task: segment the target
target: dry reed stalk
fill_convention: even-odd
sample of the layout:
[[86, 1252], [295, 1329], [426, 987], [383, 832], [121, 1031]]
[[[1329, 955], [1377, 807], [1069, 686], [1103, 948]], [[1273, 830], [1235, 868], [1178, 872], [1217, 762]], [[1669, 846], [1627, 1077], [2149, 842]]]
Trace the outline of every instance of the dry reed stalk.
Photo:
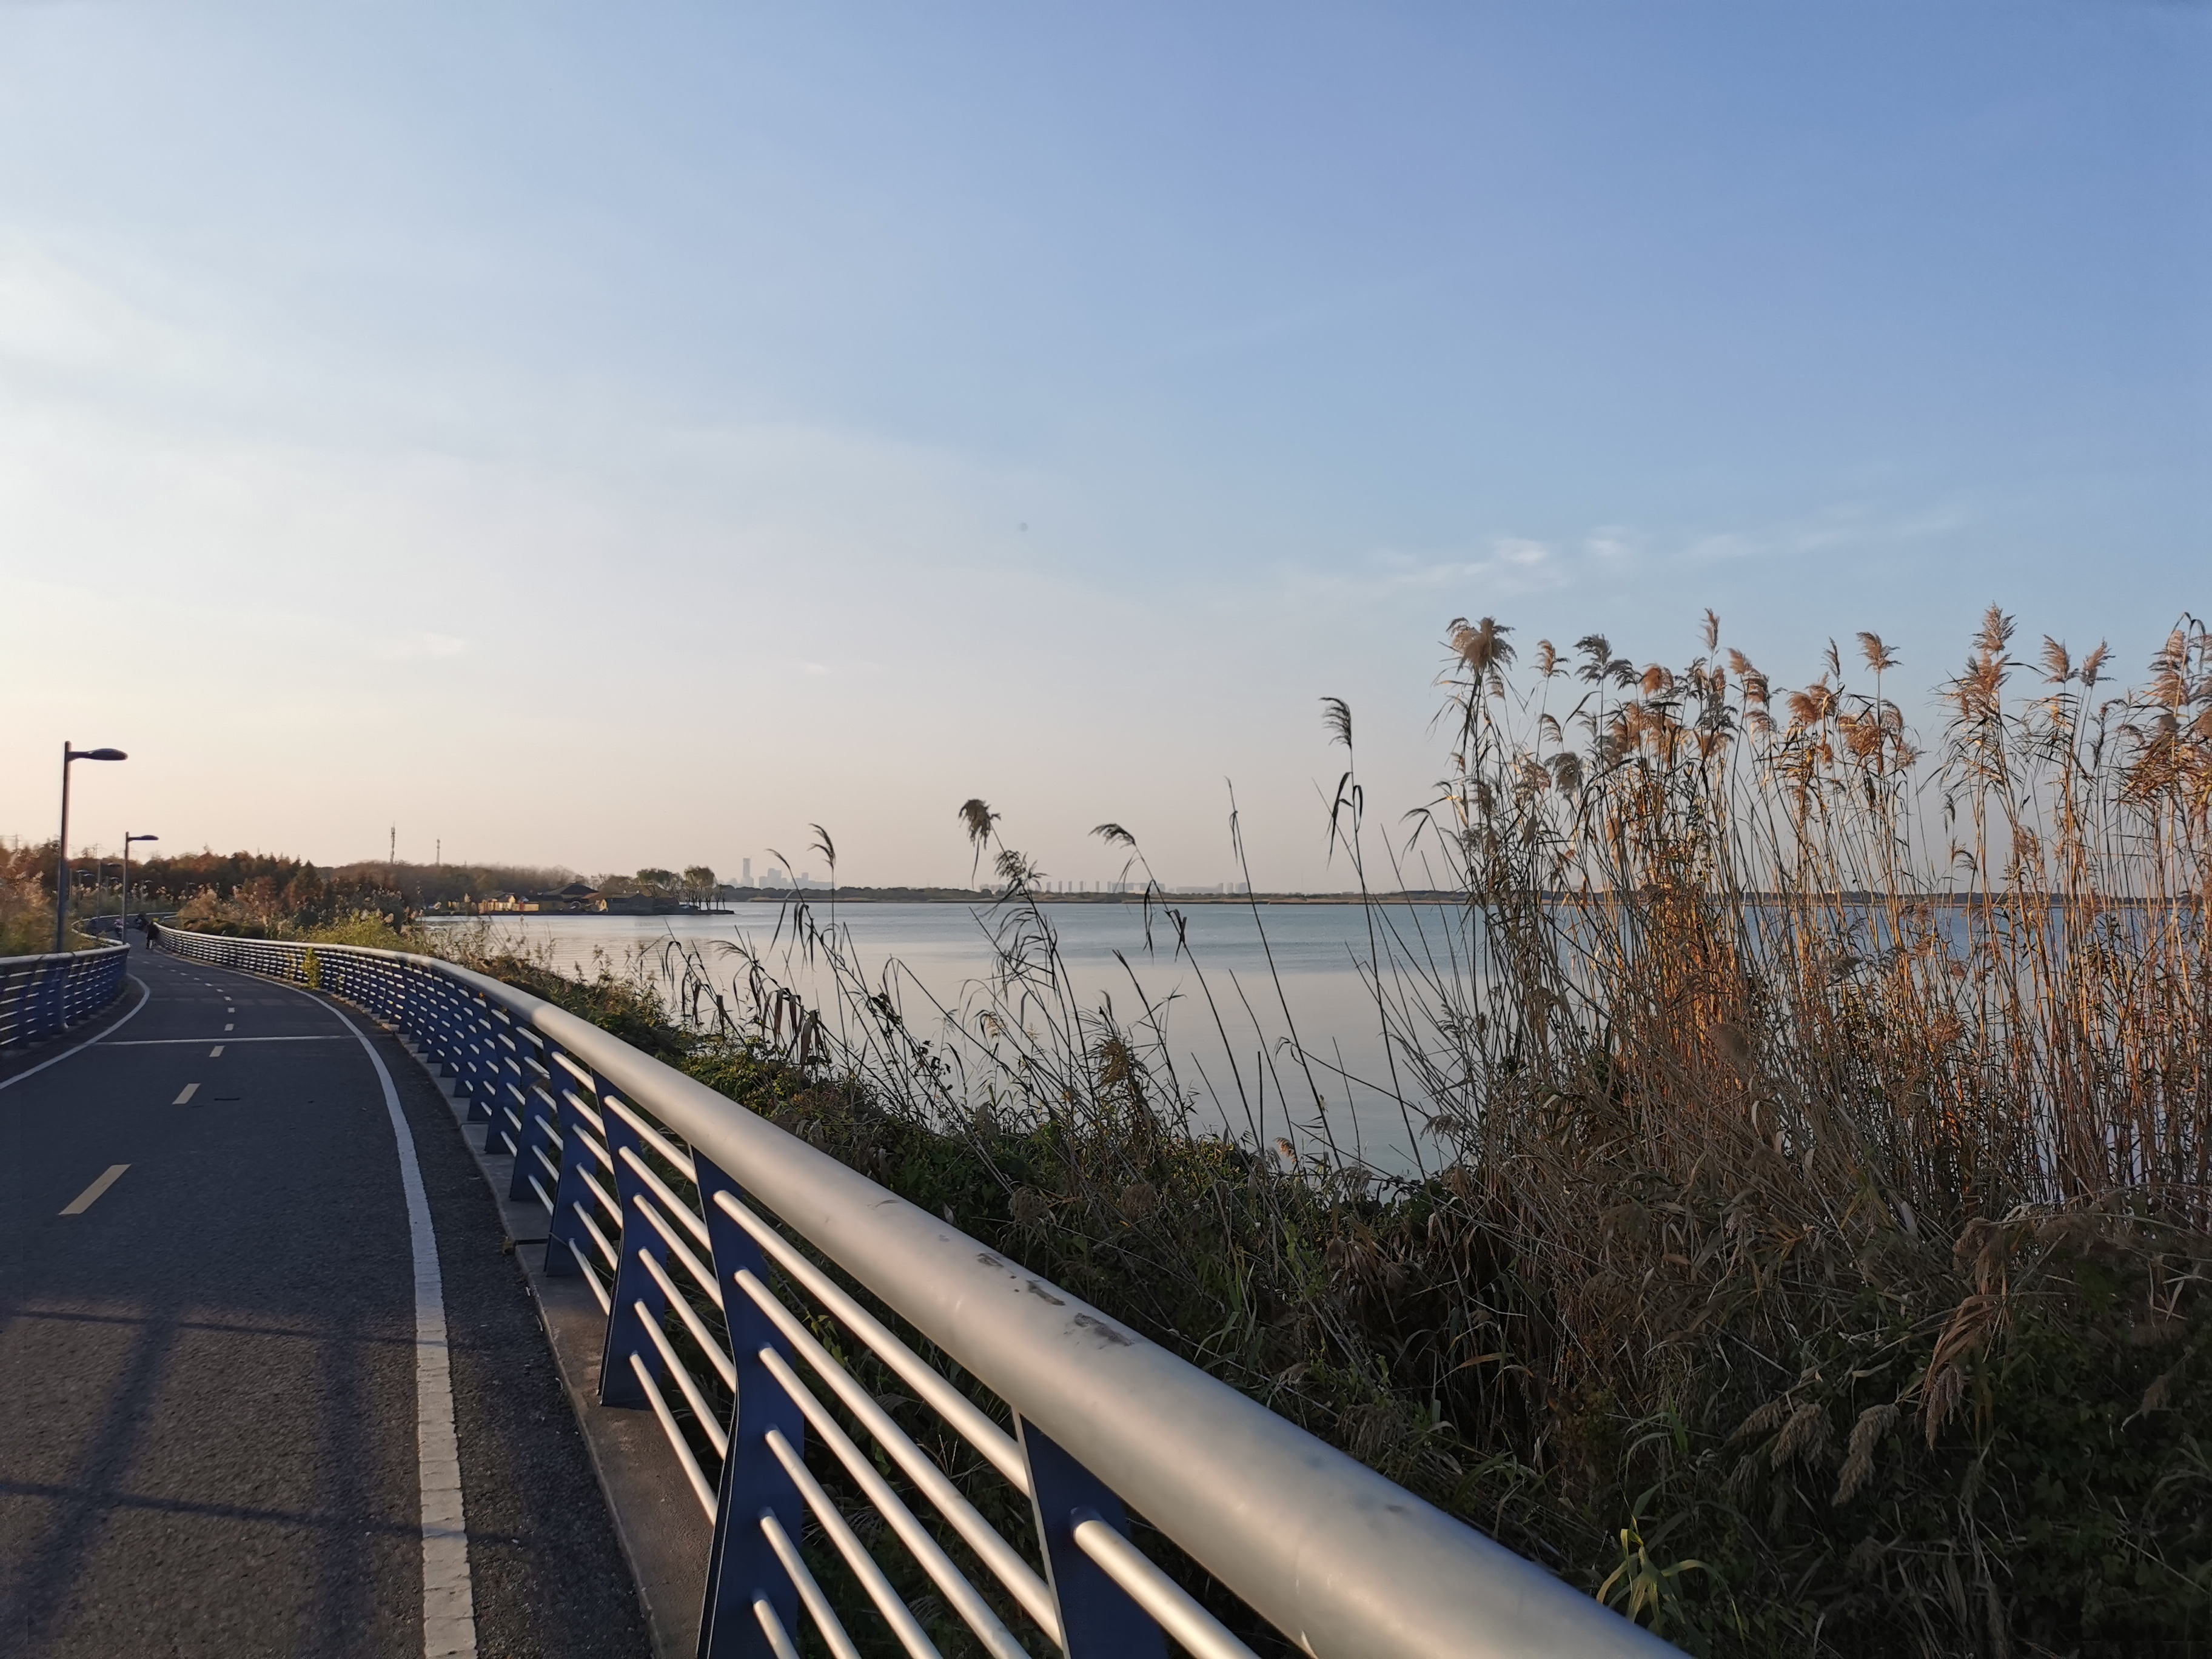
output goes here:
[[[2200, 1286], [2212, 1276], [2212, 990], [2203, 965], [2212, 856], [2212, 639], [2185, 621], [2136, 690], [2108, 688], [2103, 647], [2079, 659], [2046, 640], [2036, 689], [2020, 692], [2010, 619], [1992, 610], [1945, 693], [1948, 725], [1924, 751], [1885, 687], [1899, 661], [1876, 635], [1861, 635], [1862, 692], [1834, 647], [1814, 684], [1784, 691], [1707, 625], [1691, 663], [1637, 668], [1594, 634], [1565, 655], [1540, 641], [1520, 678], [1509, 629], [1488, 617], [1449, 629], [1452, 754], [1416, 842], [1371, 854], [1347, 708], [1326, 706], [1327, 730], [1348, 752], [1329, 827], [1361, 886], [1450, 886], [1463, 896], [1447, 916], [1370, 903], [1363, 973], [1391, 1066], [1377, 1085], [1423, 1130], [1433, 1167], [1395, 1179], [1340, 1145], [1321, 1096], [1334, 1066], [1294, 1036], [1270, 1049], [1241, 986], [1218, 993], [1146, 871], [1146, 934], [1198, 968], [1199, 1003], [1236, 1062], [1225, 1090], [1246, 1130], [1233, 1140], [1199, 1134], [1165, 1020], [1132, 968], [1127, 1016], [1073, 995], [1030, 860], [999, 841], [1000, 817], [979, 799], [960, 809], [968, 837], [1009, 885], [990, 921], [994, 969], [948, 1007], [892, 964], [876, 975], [802, 902], [787, 921], [830, 991], [805, 1006], [764, 954], [739, 951], [698, 1061], [714, 1079], [1432, 1497], [1706, 1650], [1790, 1653], [1901, 1642], [1927, 1653], [2068, 1647], [2103, 1632], [2203, 1635], [2212, 1608], [2212, 1466], [2184, 1426], [2206, 1400], [2212, 1340]], [[2097, 1566], [2039, 1534], [2030, 1514], [2047, 1486], [2104, 1528]], [[732, 963], [691, 954], [662, 963], [675, 1006]], [[1144, 868], [1133, 836], [1109, 823], [1099, 834]]]

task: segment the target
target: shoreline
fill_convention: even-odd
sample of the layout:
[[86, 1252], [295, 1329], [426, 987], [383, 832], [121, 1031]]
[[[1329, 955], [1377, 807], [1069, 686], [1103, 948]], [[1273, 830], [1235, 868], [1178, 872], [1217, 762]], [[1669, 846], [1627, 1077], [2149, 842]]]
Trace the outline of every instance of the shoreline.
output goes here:
[[[672, 908], [665, 910], [507, 909], [425, 911], [424, 919], [453, 920], [521, 916], [698, 916], [737, 915], [746, 907], [802, 902], [816, 905], [923, 904], [991, 906], [1006, 902], [1006, 895], [970, 890], [815, 888], [798, 891], [763, 890], [734, 895], [713, 906]], [[1248, 894], [1153, 892], [1148, 901], [1157, 906], [1356, 906], [1367, 904], [1457, 907], [1482, 902], [1461, 890], [1405, 890], [1375, 893], [1267, 893]], [[2017, 908], [2023, 902], [2055, 908], [2075, 902], [2058, 897], [1982, 893], [1888, 895], [1869, 890], [1819, 895], [1815, 902], [1865, 908]], [[1148, 896], [1142, 893], [1036, 892], [1028, 897], [1039, 905], [1142, 906]], [[2136, 910], [2162, 907], [2194, 910], [2199, 902], [2193, 894], [2163, 898], [2104, 895], [2097, 902], [2104, 909]], [[1729, 895], [1723, 902], [1742, 906], [1771, 906], [1804, 902], [1801, 896], [1775, 893]], [[1542, 902], [1555, 906], [1610, 902], [1609, 894], [1544, 894]]]

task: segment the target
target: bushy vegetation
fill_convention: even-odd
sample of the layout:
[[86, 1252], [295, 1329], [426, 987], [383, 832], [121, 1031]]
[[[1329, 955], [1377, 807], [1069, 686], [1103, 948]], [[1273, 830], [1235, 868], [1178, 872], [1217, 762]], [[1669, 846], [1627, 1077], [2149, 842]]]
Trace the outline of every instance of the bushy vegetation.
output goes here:
[[1367, 974], [1406, 1105], [1431, 1157], [1410, 1177], [1370, 1169], [1344, 1152], [1322, 1060], [1290, 1041], [1264, 1072], [1294, 1130], [1274, 1146], [1197, 1135], [1159, 1031], [1074, 1001], [1024, 858], [981, 801], [962, 809], [969, 832], [1005, 880], [999, 975], [981, 1005], [909, 1022], [894, 983], [863, 978], [826, 926], [808, 935], [842, 990], [836, 1009], [807, 1006], [759, 960], [685, 963], [661, 996], [702, 1035], [692, 1070], [1698, 1652], [2122, 1652], [2212, 1641], [2212, 1316], [2208, 1316], [2212, 1000], [2203, 952], [2212, 784], [2212, 647], [2192, 624], [2165, 643], [2142, 687], [2112, 687], [2106, 657], [2045, 642], [2031, 689], [1994, 611], [1944, 696], [1948, 726], [1923, 751], [1887, 689], [1898, 664], [1876, 637], [1861, 639], [1866, 689], [1847, 684], [1840, 652], [1814, 684], [1784, 694], [1711, 631], [1696, 661], [1635, 668], [1595, 636], [1518, 665], [1508, 630], [1490, 620], [1454, 627], [1450, 771], [1413, 844], [1380, 851], [1364, 823], [1349, 709], [1327, 711], [1347, 758], [1332, 830], [1360, 882], [1458, 891], [1455, 921], [1378, 904]]
[[[1899, 665], [1877, 637], [1860, 636], [1863, 687], [1832, 648], [1824, 676], [1786, 694], [1710, 628], [1693, 662], [1637, 668], [1595, 635], [1563, 653], [1486, 619], [1451, 630], [1449, 771], [1410, 842], [1387, 844], [1367, 827], [1347, 708], [1326, 710], [1346, 757], [1330, 830], [1361, 886], [1455, 892], [1449, 913], [1374, 904], [1365, 971], [1395, 1095], [1424, 1149], [1414, 1171], [1379, 1170], [1346, 1151], [1330, 1060], [1288, 1036], [1246, 1086], [1287, 1130], [1279, 1139], [1201, 1133], [1154, 1008], [1129, 1021], [1071, 990], [1034, 868], [981, 800], [960, 809], [968, 835], [1002, 880], [997, 972], [960, 1008], [927, 1006], [896, 972], [868, 976], [825, 917], [796, 906], [789, 921], [833, 991], [811, 1004], [760, 955], [680, 952], [582, 981], [512, 957], [478, 963], [620, 1032], [1094, 1303], [1697, 1653], [2180, 1654], [2212, 1644], [2211, 991], [2203, 948], [2212, 863], [2212, 641], [2190, 623], [2154, 653], [2145, 684], [2111, 685], [2106, 656], [2045, 641], [2027, 684], [2009, 620], [1992, 611], [1944, 696], [1946, 728], [1923, 749], [1887, 689]], [[1110, 823], [1099, 831], [1146, 871], [1136, 837]], [[1162, 933], [1188, 958], [1176, 910], [1161, 903]]]
[[418, 864], [365, 860], [327, 867], [282, 855], [203, 852], [154, 859], [134, 869], [133, 889], [151, 908], [167, 908], [200, 899], [210, 904], [235, 905], [243, 915], [322, 926], [334, 916], [369, 910], [399, 919], [432, 906], [503, 891], [535, 892], [561, 886], [575, 878], [567, 868], [472, 864]]
[[[0, 957], [39, 955], [53, 950], [53, 897], [33, 883], [13, 880], [0, 880]], [[80, 947], [89, 942], [77, 935], [70, 940], [73, 947]]]
[[[46, 954], [54, 950], [54, 912], [55, 842], [0, 845], [0, 957]], [[64, 934], [64, 950], [91, 949], [104, 941], [72, 928]], [[72, 902], [73, 918], [88, 913], [88, 904]]]
[[[569, 870], [503, 866], [358, 863], [324, 867], [283, 854], [204, 850], [132, 860], [131, 909], [181, 915], [184, 925], [218, 933], [293, 937], [335, 930], [349, 937], [378, 918], [387, 932], [406, 929], [410, 917], [429, 906], [497, 891], [538, 891], [574, 879]], [[0, 927], [7, 942], [34, 941], [27, 949], [50, 949], [55, 867], [55, 843], [0, 848]], [[107, 884], [95, 889], [89, 877], [93, 863], [80, 856], [72, 891], [73, 914], [113, 915], [119, 897], [115, 860], [106, 862]], [[44, 906], [49, 919], [40, 944], [33, 924], [9, 921]]]

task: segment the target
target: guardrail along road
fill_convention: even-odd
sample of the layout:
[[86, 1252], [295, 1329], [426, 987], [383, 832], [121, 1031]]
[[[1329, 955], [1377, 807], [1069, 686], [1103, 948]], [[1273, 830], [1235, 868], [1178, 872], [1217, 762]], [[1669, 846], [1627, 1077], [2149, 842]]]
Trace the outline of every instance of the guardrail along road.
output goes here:
[[[699, 1653], [709, 1656], [963, 1652], [1135, 1659], [1181, 1649], [1212, 1659], [1251, 1654], [1230, 1627], [1327, 1659], [1671, 1653], [1647, 1633], [1085, 1304], [696, 1082], [555, 1006], [445, 962], [382, 951], [160, 933], [184, 959], [319, 988], [402, 1032], [466, 1100], [490, 1150], [512, 1158], [507, 1197], [544, 1215], [543, 1270], [586, 1287], [603, 1320], [598, 1401], [645, 1428], [667, 1479], [653, 1502], [696, 1504]], [[239, 1114], [219, 1152], [176, 1150], [175, 1213], [106, 1255], [107, 1278], [64, 1305], [100, 1305], [157, 1260], [180, 1291], [222, 1227], [223, 1271], [256, 1285], [271, 1324], [315, 1316], [370, 1333], [346, 1363], [392, 1380], [396, 1396], [359, 1385], [312, 1419], [331, 1455], [264, 1500], [289, 1514], [331, 1514], [315, 1472], [386, 1530], [374, 1593], [346, 1604], [361, 1613], [402, 1601], [410, 1560], [425, 1574], [418, 1602], [434, 1631], [448, 1577], [477, 1565], [480, 1531], [464, 1408], [458, 1495], [435, 1489], [452, 1478], [419, 1255], [411, 1316], [404, 1289], [409, 1203], [359, 1060], [333, 1028], [355, 1015], [271, 993], [261, 1006], [302, 1022], [284, 1060], [295, 1097], [343, 1074], [356, 1081], [341, 1113], [303, 1103], [251, 1111], [241, 1087], [204, 1109]], [[298, 1413], [298, 1396], [343, 1368], [329, 1347], [258, 1389], [234, 1367], [203, 1409]], [[75, 1126], [57, 1188], [131, 1164], [72, 1225], [127, 1202], [143, 1158]], [[109, 1337], [107, 1416], [77, 1432], [87, 1447], [111, 1436], [147, 1360]], [[419, 1526], [410, 1533], [406, 1456], [368, 1452], [406, 1434], [404, 1371], [413, 1363], [421, 1416]], [[1164, 1536], [1212, 1577], [1212, 1612], [1156, 1564], [1146, 1544]], [[249, 1480], [251, 1452], [201, 1450], [230, 1486]], [[308, 1237], [340, 1242], [313, 1267], [283, 1253]], [[133, 1097], [149, 1101], [189, 1081], [173, 1063]], [[62, 1520], [46, 1548], [58, 1571], [75, 1535]], [[302, 1120], [315, 1133], [266, 1144], [275, 1123]], [[214, 1004], [194, 1012], [213, 1044]]]

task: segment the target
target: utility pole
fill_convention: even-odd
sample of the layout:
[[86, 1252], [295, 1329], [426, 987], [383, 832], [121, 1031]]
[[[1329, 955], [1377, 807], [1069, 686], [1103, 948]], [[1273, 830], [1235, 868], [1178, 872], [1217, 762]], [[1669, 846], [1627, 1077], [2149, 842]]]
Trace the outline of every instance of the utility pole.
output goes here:
[[396, 847], [396, 823], [390, 828], [387, 858], [387, 890], [392, 889], [395, 884]]

